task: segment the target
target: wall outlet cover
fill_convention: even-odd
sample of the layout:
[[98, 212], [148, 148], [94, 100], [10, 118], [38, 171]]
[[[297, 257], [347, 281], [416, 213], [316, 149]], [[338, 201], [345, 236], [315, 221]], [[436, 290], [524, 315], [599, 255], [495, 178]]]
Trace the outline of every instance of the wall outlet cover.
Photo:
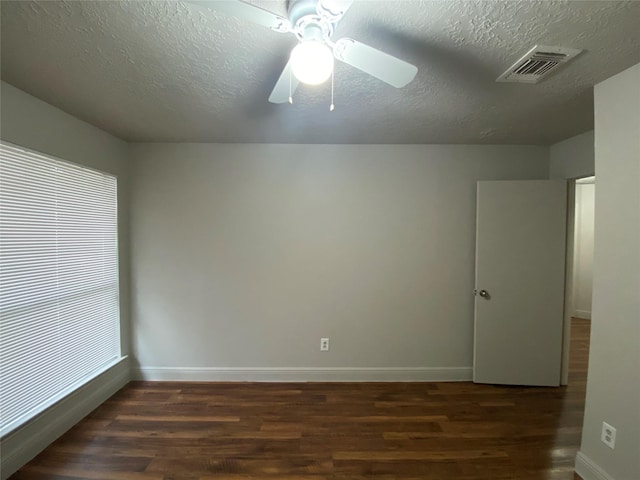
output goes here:
[[601, 441], [612, 449], [616, 448], [615, 447], [616, 433], [616, 429], [607, 423], [603, 421], [602, 428]]

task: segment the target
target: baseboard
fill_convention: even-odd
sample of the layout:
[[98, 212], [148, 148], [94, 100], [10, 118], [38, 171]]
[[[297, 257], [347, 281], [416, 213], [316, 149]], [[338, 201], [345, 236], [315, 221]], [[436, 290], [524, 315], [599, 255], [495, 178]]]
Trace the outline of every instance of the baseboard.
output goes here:
[[124, 358], [118, 363], [35, 418], [19, 429], [11, 433], [1, 440], [0, 478], [4, 480], [37, 455], [45, 448], [115, 393], [130, 381], [130, 368], [128, 359]]
[[591, 311], [581, 310], [575, 310], [574, 314], [573, 316], [578, 318], [587, 319], [591, 319]]
[[472, 381], [472, 367], [454, 367], [432, 368], [421, 367], [407, 368], [307, 368], [303, 367], [293, 368], [236, 368], [216, 367], [196, 368], [174, 367], [141, 367], [133, 370], [133, 378], [138, 380], [159, 381], [240, 381], [263, 382], [351, 382], [373, 381], [387, 382], [402, 381], [438, 382]]
[[578, 452], [576, 457], [575, 470], [578, 475], [584, 480], [614, 480], [614, 479], [582, 452]]

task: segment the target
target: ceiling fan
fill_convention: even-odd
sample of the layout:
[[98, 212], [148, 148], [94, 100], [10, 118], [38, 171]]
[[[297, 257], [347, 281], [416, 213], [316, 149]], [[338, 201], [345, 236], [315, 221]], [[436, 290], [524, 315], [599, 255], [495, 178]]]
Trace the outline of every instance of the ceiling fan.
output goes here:
[[333, 74], [334, 58], [377, 78], [397, 88], [402, 88], [413, 80], [417, 72], [416, 66], [345, 36], [334, 42], [331, 38], [337, 25], [352, 4], [354, 0], [289, 0], [288, 19], [241, 0], [211, 0], [205, 1], [189, 0], [189, 2], [202, 6], [214, 11], [229, 15], [267, 27], [277, 32], [292, 34], [298, 39], [298, 43], [291, 52], [289, 60], [269, 97], [269, 101], [273, 103], [292, 102], [291, 97], [300, 82], [313, 85], [321, 84]]

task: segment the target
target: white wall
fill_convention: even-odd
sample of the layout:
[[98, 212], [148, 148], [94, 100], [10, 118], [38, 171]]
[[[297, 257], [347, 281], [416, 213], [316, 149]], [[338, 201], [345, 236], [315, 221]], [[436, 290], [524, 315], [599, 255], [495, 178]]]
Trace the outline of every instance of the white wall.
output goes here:
[[[638, 480], [640, 476], [640, 208], [640, 63], [595, 87], [595, 146], [597, 193], [595, 208], [595, 241], [594, 264], [593, 315], [585, 414], [581, 449], [576, 462], [577, 471], [586, 480], [597, 479]], [[600, 442], [601, 425], [605, 421], [618, 429], [615, 451]]]
[[594, 131], [588, 131], [552, 145], [550, 148], [549, 178], [554, 179], [572, 179], [590, 176], [594, 174]]
[[573, 301], [573, 316], [583, 318], [591, 318], [592, 290], [593, 274], [592, 270], [593, 256], [594, 220], [595, 183], [577, 183], [575, 187], [575, 221]]
[[[167, 379], [398, 379], [470, 379], [472, 352], [475, 205], [476, 180], [499, 179], [544, 179], [548, 173], [548, 148], [503, 146], [263, 145], [145, 144], [133, 147], [134, 169], [132, 216], [134, 349], [144, 378]], [[331, 337], [330, 353], [319, 352], [319, 340], [324, 336]]]
[[[0, 138], [5, 141], [114, 174], [118, 176], [120, 281], [123, 353], [128, 355], [130, 346], [129, 325], [129, 240], [128, 236], [129, 148], [126, 143], [39, 100], [2, 81], [0, 93]], [[2, 440], [0, 475], [4, 479], [129, 381], [129, 367], [127, 362], [123, 362], [102, 375], [82, 389]]]

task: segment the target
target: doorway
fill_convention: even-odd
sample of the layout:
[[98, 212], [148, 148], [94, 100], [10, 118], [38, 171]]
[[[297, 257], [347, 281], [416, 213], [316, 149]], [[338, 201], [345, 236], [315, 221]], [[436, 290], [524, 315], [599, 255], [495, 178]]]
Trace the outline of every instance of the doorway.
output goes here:
[[[566, 288], [565, 315], [562, 372], [562, 384], [566, 385], [575, 378], [586, 377], [587, 360], [575, 350], [588, 351], [589, 345], [589, 335], [591, 323], [593, 246], [595, 191], [595, 177], [591, 176], [570, 181], [569, 188]], [[585, 361], [576, 362], [576, 355]], [[577, 336], [581, 338], [571, 338]]]

